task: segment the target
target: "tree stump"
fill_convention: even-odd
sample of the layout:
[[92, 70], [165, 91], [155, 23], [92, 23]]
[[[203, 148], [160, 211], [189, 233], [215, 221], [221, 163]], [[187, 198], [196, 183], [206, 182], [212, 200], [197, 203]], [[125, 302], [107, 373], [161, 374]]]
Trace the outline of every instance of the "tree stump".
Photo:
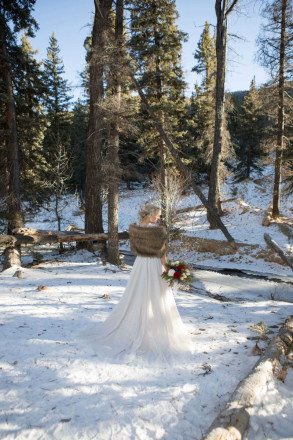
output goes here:
[[3, 268], [4, 270], [9, 268], [13, 266], [21, 266], [21, 247], [19, 246], [15, 246], [13, 247], [7, 247], [4, 252], [4, 259]]

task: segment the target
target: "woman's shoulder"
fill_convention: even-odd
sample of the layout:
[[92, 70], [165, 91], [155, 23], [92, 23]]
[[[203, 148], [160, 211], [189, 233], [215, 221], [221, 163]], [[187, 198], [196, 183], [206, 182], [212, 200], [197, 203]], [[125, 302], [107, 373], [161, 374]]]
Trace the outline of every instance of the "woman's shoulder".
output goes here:
[[133, 222], [129, 224], [129, 229], [135, 229], [144, 230], [144, 229], [148, 230], [152, 229], [153, 230], [166, 230], [165, 226], [161, 225], [156, 225], [158, 224], [151, 223], [147, 225], [142, 225], [138, 223], [134, 222]]
[[160, 225], [156, 225], [152, 224], [148, 225], [141, 225], [137, 223], [133, 222], [134, 223], [130, 223], [129, 228], [129, 232], [133, 234], [137, 233], [138, 234], [144, 234], [142, 233], [151, 234], [156, 233], [160, 234], [164, 234], [166, 233], [166, 229], [164, 226]]

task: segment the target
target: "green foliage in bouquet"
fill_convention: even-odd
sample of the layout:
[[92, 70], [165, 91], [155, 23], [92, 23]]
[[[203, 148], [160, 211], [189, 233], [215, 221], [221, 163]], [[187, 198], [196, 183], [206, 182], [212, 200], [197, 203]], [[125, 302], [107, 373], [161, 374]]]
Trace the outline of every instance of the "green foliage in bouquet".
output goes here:
[[181, 261], [177, 261], [173, 262], [170, 262], [166, 263], [167, 270], [166, 270], [162, 273], [161, 277], [171, 285], [175, 282], [179, 283], [188, 284], [192, 282], [193, 278], [191, 273], [191, 269], [187, 266], [185, 262]]

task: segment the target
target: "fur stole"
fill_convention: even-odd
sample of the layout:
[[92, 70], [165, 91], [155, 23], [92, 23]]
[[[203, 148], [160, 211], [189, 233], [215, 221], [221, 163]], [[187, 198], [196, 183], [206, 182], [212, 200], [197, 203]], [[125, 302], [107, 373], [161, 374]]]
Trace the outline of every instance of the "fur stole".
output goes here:
[[131, 251], [136, 255], [146, 257], [157, 257], [159, 258], [165, 255], [167, 250], [167, 232], [165, 227], [161, 226], [140, 226], [135, 223], [131, 223], [129, 227], [129, 231]]

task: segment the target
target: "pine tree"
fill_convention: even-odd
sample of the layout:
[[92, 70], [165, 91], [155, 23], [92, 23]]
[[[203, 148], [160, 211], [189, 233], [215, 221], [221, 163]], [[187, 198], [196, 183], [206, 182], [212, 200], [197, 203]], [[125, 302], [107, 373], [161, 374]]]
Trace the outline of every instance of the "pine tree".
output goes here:
[[35, 58], [36, 51], [34, 51], [28, 39], [26, 33], [21, 39], [21, 44], [19, 48], [18, 62], [13, 69], [13, 75], [16, 92], [16, 110], [18, 133], [20, 152], [20, 171], [22, 194], [23, 199], [30, 203], [30, 206], [33, 210], [42, 204], [44, 197], [44, 186], [43, 177], [47, 170], [47, 165], [44, 159], [42, 144], [46, 127], [46, 122], [44, 112], [44, 102], [46, 91], [42, 69], [42, 63], [37, 62]]
[[236, 150], [239, 160], [237, 168], [238, 170], [237, 174], [241, 177], [250, 178], [251, 169], [260, 170], [259, 160], [265, 153], [263, 141], [265, 134], [265, 129], [267, 125], [267, 119], [264, 113], [263, 106], [259, 92], [256, 88], [254, 80], [252, 80], [250, 90], [244, 98], [241, 108], [241, 112], [238, 116], [238, 147]]
[[1, 161], [3, 181], [0, 195], [4, 196], [4, 203], [7, 204], [8, 212], [8, 231], [10, 233], [15, 228], [21, 227], [23, 224], [20, 195], [19, 148], [16, 120], [15, 98], [12, 79], [12, 68], [17, 59], [17, 36], [19, 31], [26, 29], [29, 35], [33, 36], [34, 32], [37, 28], [37, 25], [31, 14], [35, 0], [2, 0], [0, 4], [0, 79], [1, 113], [1, 130], [3, 142], [1, 150]]
[[[215, 36], [210, 36], [210, 26], [206, 21], [204, 29], [197, 46], [197, 49], [194, 54], [197, 63], [192, 70], [202, 75], [202, 81], [200, 85], [196, 84], [195, 91], [192, 96], [191, 105], [192, 123], [195, 142], [198, 150], [195, 158], [197, 162], [197, 166], [198, 172], [202, 173], [206, 172], [209, 178], [213, 153], [213, 145], [215, 125], [215, 103], [216, 81], [216, 41]], [[230, 140], [230, 136], [227, 125], [227, 111], [225, 110], [223, 121], [223, 141], [222, 160], [219, 171], [222, 180], [226, 174], [226, 170], [224, 161], [233, 156], [232, 146]]]
[[46, 118], [48, 123], [43, 142], [45, 159], [48, 165], [48, 169], [46, 177], [46, 185], [54, 200], [56, 218], [59, 230], [61, 227], [61, 210], [60, 205], [62, 197], [70, 190], [70, 183], [72, 176], [72, 170], [70, 166], [71, 160], [70, 155], [70, 127], [71, 121], [69, 109], [69, 103], [71, 99], [69, 95], [70, 88], [67, 83], [67, 80], [63, 79], [64, 71], [64, 67], [57, 40], [54, 33], [53, 33], [49, 40], [49, 46], [47, 50], [47, 58], [44, 63], [44, 72], [47, 90], [47, 95], [45, 100]]
[[260, 47], [259, 52], [259, 57], [260, 61], [270, 72], [274, 80], [278, 85], [278, 97], [276, 101], [277, 113], [277, 120], [275, 166], [273, 197], [273, 206], [272, 213], [274, 217], [279, 216], [280, 206], [281, 172], [283, 159], [283, 153], [285, 146], [285, 142], [284, 138], [285, 132], [285, 92], [286, 82], [292, 75], [292, 67], [293, 53], [292, 49], [293, 37], [293, 4], [288, 0], [275, 0], [265, 3], [263, 14], [267, 22], [263, 27], [263, 31], [258, 41]]
[[64, 66], [62, 59], [60, 56], [60, 49], [54, 33], [49, 39], [49, 46], [47, 50], [47, 58], [44, 63], [44, 73], [46, 82], [47, 94], [45, 102], [46, 113], [48, 124], [43, 144], [45, 156], [48, 162], [54, 159], [56, 152], [60, 151], [60, 145], [68, 150], [69, 138], [70, 118], [69, 109], [69, 105], [71, 98], [69, 94], [70, 88], [68, 85], [68, 81], [63, 78], [65, 73]]
[[208, 22], [205, 22], [205, 26], [197, 46], [197, 49], [194, 54], [194, 57], [197, 61], [197, 65], [191, 70], [199, 74], [203, 73], [203, 77], [202, 81], [201, 86], [205, 91], [210, 91], [214, 94], [216, 82], [216, 68], [217, 64], [216, 57], [216, 41], [215, 36], [210, 36], [210, 26]]
[[214, 130], [215, 114], [215, 106], [216, 68], [216, 56], [215, 37], [210, 35], [210, 27], [207, 21], [197, 46], [197, 49], [194, 54], [197, 64], [193, 67], [192, 71], [204, 75], [200, 86], [196, 84], [195, 91], [192, 96], [191, 107], [191, 112], [193, 121], [193, 132], [198, 151], [196, 158], [199, 162], [201, 172], [207, 171], [208, 175], [211, 161]]
[[84, 197], [85, 183], [85, 160], [86, 148], [87, 136], [88, 114], [88, 106], [79, 99], [75, 104], [73, 108], [72, 113], [70, 132], [70, 154], [72, 165], [72, 169], [73, 173], [72, 178], [72, 186], [77, 189], [83, 202]]
[[[186, 112], [184, 93], [185, 83], [183, 79], [181, 64], [182, 41], [186, 40], [186, 34], [178, 30], [176, 23], [177, 13], [174, 0], [133, 0], [129, 2], [131, 6], [131, 37], [129, 43], [132, 55], [136, 60], [138, 68], [138, 80], [148, 100], [176, 148], [180, 151], [180, 144], [186, 134], [186, 128], [183, 123]], [[148, 114], [142, 108], [142, 125], [141, 142], [147, 156], [153, 160], [155, 164], [159, 163], [162, 192], [162, 201], [163, 215], [165, 206], [164, 191], [168, 174], [168, 169], [173, 165], [173, 160], [170, 156], [163, 141], [158, 134]]]

